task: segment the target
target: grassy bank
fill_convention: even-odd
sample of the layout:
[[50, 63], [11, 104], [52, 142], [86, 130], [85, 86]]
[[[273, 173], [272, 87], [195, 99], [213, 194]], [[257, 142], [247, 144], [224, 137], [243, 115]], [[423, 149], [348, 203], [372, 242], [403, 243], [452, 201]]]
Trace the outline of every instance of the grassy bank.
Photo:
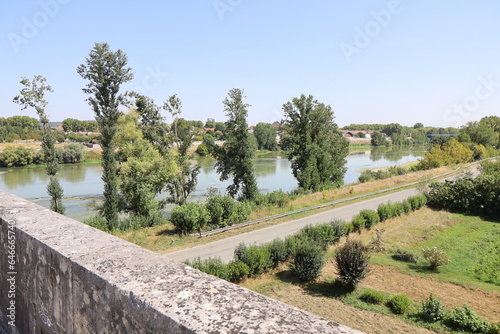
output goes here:
[[[313, 283], [305, 284], [299, 282], [292, 273], [288, 264], [283, 264], [275, 270], [259, 277], [248, 279], [241, 283], [242, 286], [313, 313], [369, 333], [428, 333], [427, 328], [440, 332], [450, 332], [441, 324], [429, 324], [424, 322], [417, 316], [422, 301], [432, 293], [442, 300], [449, 310], [467, 303], [482, 317], [491, 322], [500, 322], [500, 310], [497, 305], [500, 298], [500, 285], [491, 283], [488, 277], [500, 272], [499, 264], [500, 254], [500, 225], [496, 222], [424, 208], [410, 215], [388, 220], [376, 226], [384, 231], [382, 241], [385, 250], [371, 255], [371, 273], [352, 294], [336, 283], [336, 269], [332, 259], [336, 248], [329, 249], [327, 264], [323, 269], [321, 277]], [[395, 249], [402, 248], [421, 254], [422, 247], [436, 246], [444, 250], [451, 261], [437, 272], [429, 270], [426, 261], [422, 259], [417, 264], [410, 264], [393, 260], [391, 256]], [[403, 293], [411, 299], [412, 305], [408, 315], [394, 315], [384, 304], [374, 305], [360, 301], [359, 297], [366, 288], [382, 292], [386, 297]], [[375, 231], [366, 231], [359, 235], [351, 235], [350, 238], [359, 239], [369, 244], [375, 236]]]

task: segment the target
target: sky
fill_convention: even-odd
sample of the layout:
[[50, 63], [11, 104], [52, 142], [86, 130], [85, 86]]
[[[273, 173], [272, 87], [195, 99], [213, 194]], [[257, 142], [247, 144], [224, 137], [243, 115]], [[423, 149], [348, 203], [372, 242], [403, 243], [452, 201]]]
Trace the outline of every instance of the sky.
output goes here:
[[[462, 0], [422, 1], [401, 0], [352, 2], [336, 0], [285, 1], [212, 0], [80, 1], [74, 0], [6, 1], [0, 2], [0, 117], [19, 115], [37, 116], [32, 109], [21, 110], [12, 100], [21, 88], [20, 77], [44, 76], [55, 91], [47, 95], [50, 121], [60, 121], [69, 117], [84, 120], [95, 119], [82, 90], [86, 83], [76, 72], [96, 43], [107, 42], [113, 50], [122, 49], [127, 55], [135, 78], [122, 86], [122, 91], [135, 90], [153, 98], [158, 105], [175, 93], [183, 101], [182, 117], [190, 120], [225, 119], [222, 102], [232, 87], [245, 90], [249, 124], [270, 123], [283, 118], [282, 105], [301, 94], [312, 95], [319, 101], [331, 106], [339, 127], [353, 123], [398, 123], [409, 126], [421, 121], [426, 126], [460, 126], [488, 115], [500, 115], [500, 0], [466, 1]], [[166, 122], [172, 120], [165, 111]]]

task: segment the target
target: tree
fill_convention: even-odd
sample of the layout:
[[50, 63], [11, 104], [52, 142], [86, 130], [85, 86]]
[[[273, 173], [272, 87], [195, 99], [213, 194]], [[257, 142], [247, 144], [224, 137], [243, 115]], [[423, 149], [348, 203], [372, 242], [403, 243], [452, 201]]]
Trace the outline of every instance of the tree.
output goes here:
[[382, 133], [378, 131], [374, 131], [371, 137], [371, 145], [376, 146], [383, 146], [387, 144], [387, 141], [385, 137]]
[[243, 103], [243, 90], [234, 88], [230, 90], [228, 96], [223, 101], [225, 113], [228, 118], [226, 122], [226, 139], [222, 147], [215, 147], [215, 155], [217, 160], [215, 166], [217, 171], [220, 175], [220, 180], [223, 181], [228, 179], [231, 174], [233, 177], [233, 183], [227, 187], [228, 192], [233, 198], [239, 194], [240, 199], [250, 201], [254, 199], [258, 193], [258, 190], [252, 160], [255, 153], [251, 143], [251, 135], [247, 130], [247, 123], [246, 119], [248, 114], [247, 110], [248, 104]]
[[419, 129], [424, 127], [423, 123], [419, 122], [418, 122], [414, 124], [413, 129]]
[[117, 179], [117, 166], [115, 152], [116, 123], [120, 114], [118, 107], [124, 101], [123, 96], [119, 94], [120, 86], [133, 78], [130, 67], [126, 67], [128, 59], [125, 53], [120, 50], [113, 52], [107, 43], [96, 43], [85, 60], [85, 64], [78, 66], [77, 71], [83, 79], [89, 80], [86, 87], [81, 90], [88, 95], [87, 101], [93, 110], [102, 135], [101, 143], [103, 151], [102, 158], [104, 189], [104, 202], [101, 210], [106, 222], [107, 228], [111, 230], [118, 226], [118, 205], [119, 201]]
[[267, 123], [259, 122], [255, 127], [253, 133], [257, 141], [257, 145], [259, 150], [263, 150], [276, 151], [278, 150], [278, 145], [276, 139], [276, 132], [273, 126]]
[[343, 178], [346, 171], [346, 157], [348, 153], [348, 141], [343, 138], [334, 121], [334, 116], [331, 107], [315, 100], [310, 94], [307, 98], [303, 93], [300, 98], [295, 98], [283, 105], [285, 119], [282, 121], [284, 132], [282, 141], [287, 150], [288, 158], [291, 162], [292, 171], [301, 188], [308, 190], [317, 191], [327, 188], [338, 187], [343, 184]]
[[31, 82], [24, 76], [20, 82], [24, 87], [20, 92], [20, 95], [16, 96], [13, 101], [21, 105], [23, 110], [29, 107], [35, 108], [42, 126], [42, 151], [45, 157], [45, 161], [47, 165], [47, 174], [51, 177], [47, 186], [47, 191], [51, 198], [51, 210], [64, 215], [65, 208], [62, 202], [63, 190], [60, 184], [57, 176], [58, 166], [58, 158], [55, 146], [55, 137], [49, 124], [49, 120], [45, 110], [48, 103], [45, 99], [45, 92], [53, 92], [51, 86], [45, 84], [46, 79], [43, 76], [35, 75]]
[[174, 119], [172, 126], [173, 128], [173, 143], [174, 141], [178, 153], [176, 157], [176, 160], [179, 171], [176, 178], [167, 187], [167, 188], [172, 196], [173, 202], [181, 205], [185, 204], [188, 197], [195, 189], [200, 168], [199, 164], [192, 165], [189, 160], [188, 151], [192, 144], [194, 139], [190, 124], [182, 118], [178, 118], [182, 110], [182, 104], [180, 100], [176, 95], [171, 95], [168, 100], [164, 102], [164, 109], [170, 113]]
[[390, 123], [383, 128], [382, 131], [384, 133], [388, 136], [390, 136], [394, 133], [403, 133], [404, 128], [403, 127], [403, 126], [397, 123]]
[[131, 216], [130, 221], [135, 225], [129, 227], [150, 227], [162, 220], [162, 209], [164, 203], [156, 199], [156, 195], [169, 183], [173, 180], [178, 171], [172, 155], [163, 156], [144, 136], [140, 129], [138, 113], [132, 111], [124, 115], [120, 116], [117, 122], [118, 130], [116, 136], [116, 144], [119, 149], [118, 157], [120, 162], [118, 167], [119, 187], [121, 191], [123, 207]]

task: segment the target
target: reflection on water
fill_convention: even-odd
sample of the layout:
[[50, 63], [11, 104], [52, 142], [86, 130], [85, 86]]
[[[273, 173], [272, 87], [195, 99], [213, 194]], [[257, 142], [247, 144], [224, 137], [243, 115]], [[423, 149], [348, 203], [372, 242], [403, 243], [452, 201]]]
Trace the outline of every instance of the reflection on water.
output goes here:
[[[383, 167], [415, 161], [427, 150], [423, 147], [415, 149], [401, 149], [379, 148], [350, 154], [347, 158], [347, 171], [344, 178], [344, 184], [356, 182], [362, 169]], [[48, 207], [46, 188], [48, 178], [44, 167], [35, 167], [33, 168], [0, 168], [0, 189], [22, 197], [31, 199], [40, 198], [40, 204]], [[291, 172], [290, 163], [285, 157], [271, 152], [256, 158], [254, 164], [258, 187], [261, 192], [268, 192], [276, 190], [291, 191], [296, 187], [297, 183]], [[94, 196], [102, 193], [103, 187], [101, 178], [102, 170], [99, 164], [92, 165], [84, 164], [76, 165], [61, 165], [59, 175], [65, 197], [78, 196], [76, 197]], [[214, 168], [215, 163], [214, 159], [206, 157], [196, 159], [201, 165], [197, 187], [191, 198], [198, 198], [206, 195], [208, 187], [216, 188], [224, 192], [230, 181], [221, 182]], [[69, 215], [75, 217], [83, 211], [87, 211], [85, 205], [90, 201], [85, 199], [65, 199], [65, 204], [69, 209]]]

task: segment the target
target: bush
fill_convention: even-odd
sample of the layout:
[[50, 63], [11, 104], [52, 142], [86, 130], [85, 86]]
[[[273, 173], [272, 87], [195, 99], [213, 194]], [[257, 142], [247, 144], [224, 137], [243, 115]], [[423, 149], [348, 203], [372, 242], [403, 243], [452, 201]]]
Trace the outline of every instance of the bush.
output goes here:
[[325, 255], [323, 249], [319, 246], [311, 242], [309, 243], [303, 243], [297, 248], [293, 264], [292, 266], [294, 274], [302, 281], [309, 282], [319, 277], [325, 262]]
[[372, 210], [364, 209], [366, 210], [361, 210], [359, 214], [361, 216], [365, 219], [365, 228], [370, 229], [377, 224], [380, 220], [378, 213], [376, 211]]
[[229, 281], [234, 282], [239, 282], [244, 278], [250, 274], [250, 270], [248, 266], [244, 263], [240, 261], [231, 261], [227, 266]]
[[204, 204], [197, 203], [191, 202], [193, 203], [187, 203], [181, 206], [178, 206], [173, 209], [170, 218], [170, 220], [180, 234], [184, 234], [191, 233], [197, 230], [201, 230], [209, 220], [210, 216]]
[[390, 204], [380, 204], [377, 209], [377, 212], [379, 216], [380, 220], [380, 222], [382, 222], [394, 216], [392, 205]]
[[417, 263], [419, 259], [419, 258], [418, 254], [409, 252], [409, 251], [401, 249], [398, 248], [392, 256], [394, 260], [406, 262], [411, 263]]
[[197, 154], [203, 157], [209, 155], [209, 150], [206, 144], [205, 143], [201, 143], [197, 148], [195, 152]]
[[456, 330], [465, 331], [476, 333], [486, 333], [490, 328], [489, 324], [478, 316], [474, 310], [469, 306], [465, 303], [464, 307], [458, 307], [451, 311], [445, 321], [446, 325]]
[[287, 251], [287, 247], [285, 241], [279, 239], [275, 239], [270, 243], [268, 245], [269, 249], [272, 262], [273, 262], [274, 267], [285, 261], [289, 258], [289, 255]]
[[329, 224], [331, 225], [335, 235], [336, 236], [339, 238], [350, 233], [350, 231], [348, 231], [347, 223], [343, 220], [337, 219], [333, 219]]
[[437, 298], [431, 293], [429, 298], [423, 301], [422, 302], [422, 312], [421, 314], [423, 319], [424, 319], [428, 322], [435, 322], [444, 319], [444, 317], [446, 312], [444, 304]]
[[408, 215], [412, 210], [412, 206], [410, 202], [407, 200], [403, 201], [402, 204], [403, 212]]
[[7, 145], [4, 149], [0, 154], [0, 165], [7, 167], [12, 167], [23, 166], [31, 164], [34, 160], [35, 152], [33, 149], [20, 146]]
[[397, 294], [390, 298], [388, 302], [387, 301], [387, 306], [390, 308], [393, 313], [398, 314], [407, 314], [410, 309], [412, 303], [411, 301], [406, 295], [402, 294]]
[[433, 270], [437, 270], [439, 266], [445, 265], [446, 264], [450, 262], [450, 261], [446, 256], [444, 252], [436, 247], [431, 247], [433, 248], [426, 248], [422, 249], [423, 254], [425, 259], [430, 262], [430, 268]]
[[411, 205], [412, 209], [413, 210], [417, 210], [423, 206], [427, 203], [427, 197], [424, 195], [416, 195], [418, 196], [413, 196], [408, 198], [407, 200], [410, 205]]
[[353, 217], [351, 222], [353, 226], [353, 230], [356, 232], [361, 233], [362, 230], [365, 226], [366, 221], [364, 217], [362, 215], [358, 214]]
[[353, 289], [358, 285], [360, 281], [366, 277], [369, 271], [368, 265], [369, 257], [369, 249], [359, 241], [352, 240], [348, 240], [345, 245], [339, 248], [336, 253], [335, 258], [337, 268], [337, 272], [341, 281], [348, 287]]
[[238, 224], [246, 221], [248, 218], [252, 210], [252, 207], [250, 203], [246, 202], [235, 202], [234, 204], [233, 211], [232, 211], [230, 216], [228, 219], [228, 223], [233, 224]]
[[235, 205], [235, 201], [231, 197], [227, 195], [220, 195], [217, 191], [209, 190], [209, 196], [205, 204], [209, 214], [209, 223], [214, 226], [218, 227], [222, 226], [226, 226], [234, 210]]
[[103, 231], [105, 231], [109, 232], [108, 226], [104, 217], [97, 215], [96, 216], [92, 216], [84, 220], [83, 223]]
[[251, 276], [255, 276], [259, 275], [272, 268], [273, 264], [270, 251], [268, 246], [260, 246], [256, 245], [252, 246], [246, 246], [243, 242], [236, 247], [234, 255], [235, 261], [240, 261], [246, 264], [249, 268], [249, 273]]
[[327, 223], [323, 223], [314, 226], [308, 225], [303, 228], [298, 232], [297, 237], [306, 239], [318, 245], [325, 251], [329, 246], [334, 244], [339, 238], [336, 234], [336, 232], [331, 224]]
[[373, 290], [367, 289], [363, 291], [363, 292], [359, 298], [361, 300], [367, 303], [374, 304], [382, 304], [385, 300], [385, 295], [381, 292]]
[[69, 143], [63, 147], [59, 154], [60, 154], [60, 162], [65, 163], [78, 163], [82, 161], [85, 155], [85, 149], [83, 145], [75, 143]]

